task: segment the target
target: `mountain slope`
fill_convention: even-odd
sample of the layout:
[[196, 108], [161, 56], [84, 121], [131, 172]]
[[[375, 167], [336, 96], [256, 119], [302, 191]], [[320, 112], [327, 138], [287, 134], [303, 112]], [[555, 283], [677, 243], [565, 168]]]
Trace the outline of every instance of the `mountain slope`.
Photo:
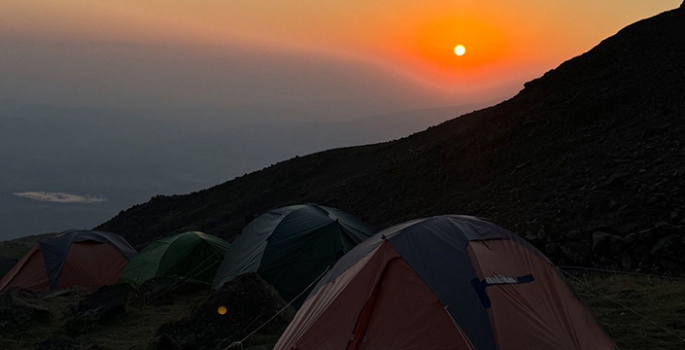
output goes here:
[[132, 244], [139, 245], [166, 234], [187, 230], [202, 230], [230, 239], [243, 227], [245, 218], [278, 206], [304, 202], [314, 202], [340, 208], [358, 216], [377, 229], [412, 218], [436, 214], [457, 213], [482, 216], [527, 237], [559, 263], [674, 270], [681, 266], [685, 220], [685, 10], [680, 8], [631, 25], [583, 55], [573, 59], [528, 84], [517, 96], [496, 106], [475, 112], [397, 141], [373, 145], [332, 150], [289, 160], [200, 192], [179, 196], [156, 197], [147, 203], [130, 208], [98, 228], [123, 233]]

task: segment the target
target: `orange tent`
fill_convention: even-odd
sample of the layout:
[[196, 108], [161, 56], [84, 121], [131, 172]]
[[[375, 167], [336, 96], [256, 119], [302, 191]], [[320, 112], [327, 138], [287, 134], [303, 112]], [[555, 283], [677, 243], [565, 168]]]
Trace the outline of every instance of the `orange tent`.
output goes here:
[[95, 231], [79, 231], [72, 230], [63, 232], [52, 238], [37, 243], [0, 281], [0, 295], [12, 287], [19, 287], [33, 291], [41, 291], [81, 286], [95, 289], [103, 285], [116, 283], [122, 271], [132, 257], [136, 255], [136, 251], [129, 245], [123, 237], [111, 233]]
[[276, 345], [274, 350], [341, 350], [387, 349], [400, 350], [418, 349], [511, 350], [525, 349], [568, 350], [615, 350], [615, 345], [600, 327], [555, 266], [541, 253], [518, 236], [489, 222], [466, 216], [442, 216], [413, 221], [390, 228], [364, 241], [340, 259], [316, 286]]

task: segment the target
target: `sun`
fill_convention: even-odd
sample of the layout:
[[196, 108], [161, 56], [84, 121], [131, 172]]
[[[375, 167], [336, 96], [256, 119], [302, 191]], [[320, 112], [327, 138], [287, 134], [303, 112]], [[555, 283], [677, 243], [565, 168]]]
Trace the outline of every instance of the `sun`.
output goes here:
[[455, 46], [454, 51], [454, 52], [456, 55], [461, 57], [462, 56], [466, 53], [466, 49], [465, 46], [460, 44], [460, 45]]

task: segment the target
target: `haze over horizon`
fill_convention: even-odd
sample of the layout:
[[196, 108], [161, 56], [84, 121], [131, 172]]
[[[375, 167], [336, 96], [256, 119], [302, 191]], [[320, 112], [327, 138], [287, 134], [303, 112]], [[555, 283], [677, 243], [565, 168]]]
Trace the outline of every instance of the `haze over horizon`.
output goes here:
[[[0, 20], [0, 74], [6, 78], [0, 88], [0, 98], [33, 104], [42, 103], [73, 107], [105, 107], [171, 109], [181, 106], [212, 106], [257, 105], [283, 109], [293, 109], [316, 118], [353, 118], [400, 111], [496, 100], [516, 93], [523, 84], [566, 60], [584, 52], [629, 23], [678, 6], [678, 0], [648, 2], [633, 0], [554, 2], [535, 0], [514, 3], [500, 0], [485, 4], [466, 0], [433, 2], [429, 5], [399, 0], [390, 5], [381, 1], [350, 2], [334, 1], [323, 3], [311, 0], [285, 1], [163, 1], [155, 0], [110, 2], [78, 0], [47, 2], [35, 0], [11, 0], [4, 2]], [[456, 44], [466, 45], [468, 53], [458, 59], [451, 51]]]
[[[647, 2], [635, 0], [556, 2], [532, 0], [514, 4], [510, 2], [438, 1], [429, 5], [403, 0], [394, 2], [292, 1], [120, 1], [116, 2], [73, 0], [55, 2], [7, 0], [0, 11], [0, 144], [4, 151], [0, 156], [0, 240], [41, 232], [92, 226], [151, 196], [200, 190], [291, 157], [330, 148], [391, 140], [517, 94], [524, 83], [582, 53], [630, 23], [678, 6], [681, 0]], [[459, 43], [467, 47], [464, 56], [456, 57], [451, 49]]]

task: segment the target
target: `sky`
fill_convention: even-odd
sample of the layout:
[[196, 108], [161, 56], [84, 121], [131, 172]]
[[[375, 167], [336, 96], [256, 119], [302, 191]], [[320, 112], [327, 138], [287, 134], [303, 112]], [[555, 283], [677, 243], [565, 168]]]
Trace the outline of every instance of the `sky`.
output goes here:
[[[390, 141], [514, 96], [525, 84], [572, 57], [582, 54], [630, 23], [679, 6], [681, 0], [428, 0], [56, 0], [0, 0], [0, 189], [0, 240], [70, 228], [92, 228], [131, 206], [160, 194], [180, 194], [203, 189], [293, 157], [333, 148]], [[454, 54], [455, 45], [463, 45], [467, 52], [461, 57]]]
[[[629, 23], [677, 7], [681, 0], [556, 0], [483, 1], [467, 0], [434, 1], [382, 0], [141, 0], [2, 0], [0, 15], [0, 72], [5, 78], [0, 88], [0, 99], [72, 106], [107, 106], [177, 110], [182, 107], [207, 106], [220, 109], [229, 106], [258, 106], [298, 112], [305, 119], [352, 119], [375, 114], [497, 100], [512, 96], [527, 82], [568, 59], [585, 52]], [[457, 58], [452, 49], [459, 44], [466, 46], [466, 55]]]

